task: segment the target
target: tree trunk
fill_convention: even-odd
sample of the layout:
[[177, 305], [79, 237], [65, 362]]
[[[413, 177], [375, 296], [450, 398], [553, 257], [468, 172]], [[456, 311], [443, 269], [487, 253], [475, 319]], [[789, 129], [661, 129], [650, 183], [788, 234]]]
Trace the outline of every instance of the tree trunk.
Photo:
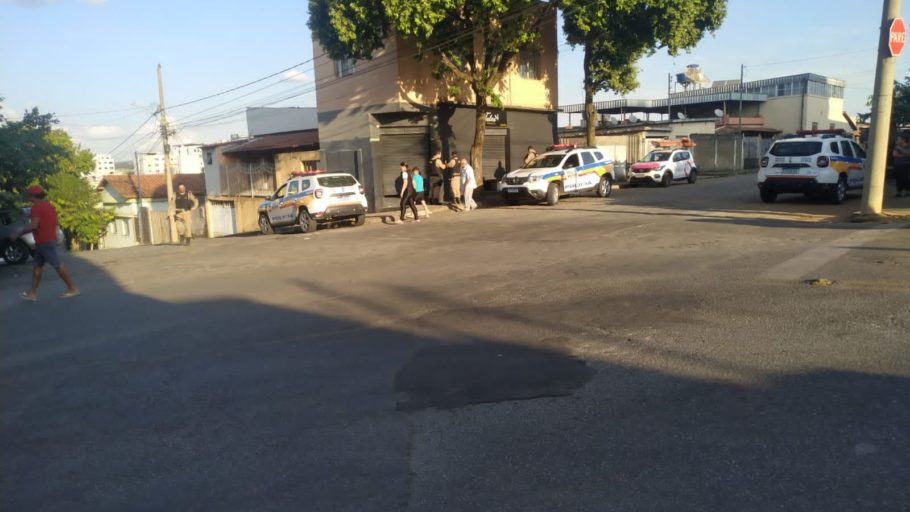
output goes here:
[[487, 99], [485, 94], [475, 92], [476, 107], [475, 114], [475, 130], [473, 143], [471, 147], [471, 151], [470, 158], [478, 188], [482, 187], [483, 174], [482, 159], [485, 136], [486, 118], [486, 107]]
[[593, 52], [590, 47], [591, 46], [586, 44], [584, 58], [584, 80], [585, 104], [586, 142], [586, 146], [596, 146], [596, 139], [597, 115], [594, 105], [594, 97], [595, 91], [591, 77], [592, 57]]

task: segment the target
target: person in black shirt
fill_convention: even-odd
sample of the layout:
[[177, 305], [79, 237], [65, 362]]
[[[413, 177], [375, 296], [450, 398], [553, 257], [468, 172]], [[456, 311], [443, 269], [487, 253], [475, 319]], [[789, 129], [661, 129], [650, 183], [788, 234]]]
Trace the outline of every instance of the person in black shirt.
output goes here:
[[192, 212], [199, 207], [198, 201], [192, 192], [188, 191], [183, 183], [179, 183], [177, 193], [175, 199], [175, 209], [176, 213], [175, 218], [177, 222], [177, 229], [180, 241], [184, 245], [189, 245], [192, 238]]

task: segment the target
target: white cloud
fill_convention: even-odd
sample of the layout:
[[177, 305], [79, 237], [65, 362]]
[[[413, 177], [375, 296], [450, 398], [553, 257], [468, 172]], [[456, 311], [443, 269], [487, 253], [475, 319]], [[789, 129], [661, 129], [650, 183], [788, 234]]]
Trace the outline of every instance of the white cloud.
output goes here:
[[123, 128], [119, 126], [107, 125], [98, 125], [94, 126], [90, 126], [85, 132], [87, 138], [94, 139], [101, 139], [120, 136], [120, 135], [125, 134]]
[[286, 72], [282, 75], [284, 79], [290, 79], [288, 80], [307, 82], [311, 80], [309, 76], [302, 72], [297, 70], [291, 70]]

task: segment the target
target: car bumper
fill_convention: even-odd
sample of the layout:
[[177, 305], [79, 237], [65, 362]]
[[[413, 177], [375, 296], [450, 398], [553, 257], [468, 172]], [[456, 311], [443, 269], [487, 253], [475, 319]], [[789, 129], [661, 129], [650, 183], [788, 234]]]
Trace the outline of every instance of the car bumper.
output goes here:
[[629, 173], [629, 182], [635, 183], [646, 182], [660, 183], [662, 178], [662, 173], [659, 171], [637, 172], [633, 171]]
[[352, 204], [348, 205], [340, 205], [328, 207], [325, 211], [320, 214], [317, 213], [314, 217], [319, 220], [331, 220], [354, 217], [365, 214], [366, 210], [364, 206], [360, 204]]
[[531, 198], [541, 200], [546, 197], [546, 190], [540, 190], [520, 185], [500, 185], [500, 192], [503, 198], [507, 199], [524, 198]]
[[769, 176], [762, 182], [758, 184], [759, 189], [782, 193], [811, 193], [830, 190], [836, 186], [836, 182], [832, 183], [821, 182], [815, 177], [808, 176], [804, 177], [789, 177]]

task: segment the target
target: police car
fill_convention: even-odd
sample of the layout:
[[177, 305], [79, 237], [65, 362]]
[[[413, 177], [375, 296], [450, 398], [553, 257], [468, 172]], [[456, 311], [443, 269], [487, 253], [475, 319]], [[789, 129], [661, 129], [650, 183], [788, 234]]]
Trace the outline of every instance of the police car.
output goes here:
[[560, 196], [588, 192], [595, 192], [601, 197], [609, 197], [612, 192], [614, 162], [606, 156], [604, 152], [597, 148], [577, 148], [573, 145], [558, 145], [549, 147], [547, 152], [540, 155], [532, 162], [505, 175], [497, 185], [498, 190], [509, 203], [515, 204], [522, 198], [532, 198], [536, 200], [546, 200], [547, 204], [552, 206], [558, 203]]
[[786, 137], [775, 142], [762, 159], [757, 181], [762, 201], [769, 203], [774, 202], [780, 193], [824, 194], [835, 205], [843, 202], [849, 190], [863, 188], [865, 152], [853, 139], [843, 136], [840, 130], [831, 131], [801, 132], [796, 136]]
[[275, 228], [298, 226], [305, 234], [316, 231], [319, 222], [351, 221], [358, 226], [364, 224], [368, 205], [362, 185], [351, 175], [346, 173], [325, 173], [321, 171], [313, 172], [295, 172], [275, 193], [259, 206], [259, 227], [263, 234], [272, 233]]
[[658, 184], [663, 187], [668, 187], [675, 181], [686, 181], [693, 185], [696, 181], [698, 172], [694, 160], [693, 149], [695, 145], [688, 138], [676, 140], [671, 139], [652, 142], [657, 148], [649, 153], [642, 159], [631, 166], [629, 177], [629, 184], [633, 186], [641, 182]]

